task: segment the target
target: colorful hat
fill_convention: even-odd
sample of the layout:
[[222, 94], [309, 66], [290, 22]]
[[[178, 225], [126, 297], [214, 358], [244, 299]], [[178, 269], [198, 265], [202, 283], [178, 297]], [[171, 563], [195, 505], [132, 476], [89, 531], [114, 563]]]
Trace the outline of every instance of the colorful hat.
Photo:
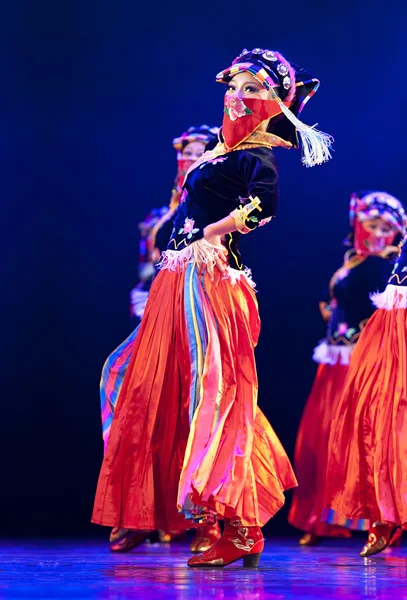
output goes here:
[[192, 142], [197, 141], [201, 141], [206, 144], [213, 140], [217, 138], [219, 132], [219, 128], [215, 127], [210, 127], [206, 125], [202, 125], [197, 127], [192, 126], [185, 132], [181, 136], [174, 139], [173, 142], [173, 147], [179, 152], [183, 150], [185, 146]]
[[350, 225], [353, 231], [355, 223], [355, 218], [362, 222], [365, 220], [380, 217], [391, 225], [402, 235], [404, 235], [406, 224], [406, 213], [402, 204], [399, 200], [386, 192], [378, 191], [361, 191], [352, 193], [350, 201], [349, 217], [350, 221]]
[[303, 154], [303, 163], [307, 166], [312, 166], [325, 162], [331, 158], [330, 150], [333, 140], [331, 136], [301, 122], [298, 117], [307, 101], [314, 95], [320, 84], [319, 80], [311, 76], [308, 72], [287, 60], [278, 52], [265, 49], [256, 48], [251, 51], [244, 49], [240, 55], [234, 60], [231, 66], [218, 73], [216, 80], [222, 83], [228, 83], [237, 73], [248, 72], [267, 90], [273, 90], [273, 97], [280, 105], [282, 113], [271, 119], [269, 127], [269, 131], [281, 138], [292, 143], [294, 147], [299, 147], [298, 136], [300, 136]]

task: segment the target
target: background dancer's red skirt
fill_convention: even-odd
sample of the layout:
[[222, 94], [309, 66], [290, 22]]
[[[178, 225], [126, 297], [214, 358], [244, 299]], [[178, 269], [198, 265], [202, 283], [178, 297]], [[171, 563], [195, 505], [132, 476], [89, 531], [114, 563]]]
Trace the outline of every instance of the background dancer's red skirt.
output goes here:
[[[322, 516], [324, 505], [327, 463], [327, 452], [330, 429], [333, 417], [342, 393], [348, 369], [348, 364], [341, 364], [341, 356], [338, 351], [335, 364], [319, 364], [315, 379], [302, 416], [297, 436], [294, 462], [298, 485], [293, 494], [293, 499], [288, 519], [293, 526], [305, 532], [310, 533], [318, 537], [349, 537], [348, 529], [322, 522]], [[350, 350], [344, 346], [344, 351]]]
[[217, 270], [213, 283], [207, 274], [199, 277], [194, 263], [188, 263], [183, 270], [160, 272], [153, 284], [141, 326], [133, 344], [130, 362], [119, 395], [98, 485], [92, 521], [99, 524], [134, 529], [178, 529], [185, 525], [184, 515], [191, 518], [205, 508], [223, 516], [240, 518], [245, 526], [264, 525], [284, 503], [284, 490], [297, 484], [286, 454], [269, 424], [257, 407], [257, 379], [254, 354], [260, 327], [256, 298], [249, 280], [244, 274], [230, 269], [227, 279]]
[[325, 506], [330, 507], [332, 512], [346, 518], [388, 521], [401, 525], [407, 523], [407, 309], [395, 307], [391, 310], [378, 309], [369, 321], [358, 342], [351, 363], [347, 383], [332, 425], [329, 449]]

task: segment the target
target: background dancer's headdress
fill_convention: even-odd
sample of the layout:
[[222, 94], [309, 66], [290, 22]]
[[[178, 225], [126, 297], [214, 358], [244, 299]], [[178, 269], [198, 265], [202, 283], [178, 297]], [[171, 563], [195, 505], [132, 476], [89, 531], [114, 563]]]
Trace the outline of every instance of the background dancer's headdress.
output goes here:
[[404, 235], [406, 224], [406, 214], [402, 203], [396, 198], [386, 192], [380, 191], [361, 191], [352, 193], [350, 201], [349, 216], [351, 229], [353, 229], [356, 217], [361, 221], [378, 217], [381, 218], [390, 224], [402, 235]]
[[176, 138], [174, 138], [173, 143], [174, 148], [178, 151], [178, 159], [182, 151], [188, 144], [197, 141], [202, 141], [206, 145], [213, 140], [217, 138], [219, 132], [219, 128], [215, 127], [210, 127], [206, 125], [202, 125], [197, 127], [192, 126], [180, 136]]
[[[386, 192], [380, 191], [359, 191], [351, 193], [349, 212], [349, 218], [351, 230], [348, 236], [344, 242], [345, 245], [354, 247], [357, 252], [369, 251], [370, 240], [368, 231], [363, 229], [363, 222], [371, 219], [380, 218], [390, 225], [392, 229], [388, 236], [386, 236], [380, 244], [384, 247], [389, 244], [393, 244], [398, 235], [403, 236], [406, 229], [406, 213], [401, 201]], [[377, 239], [375, 245], [377, 248]]]

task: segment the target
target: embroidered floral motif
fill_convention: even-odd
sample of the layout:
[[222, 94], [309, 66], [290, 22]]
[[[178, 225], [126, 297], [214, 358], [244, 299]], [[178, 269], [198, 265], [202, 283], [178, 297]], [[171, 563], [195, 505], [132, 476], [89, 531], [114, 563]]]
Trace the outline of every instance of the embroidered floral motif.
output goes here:
[[338, 326], [338, 331], [339, 335], [345, 335], [348, 329], [348, 324], [346, 323], [339, 323]]
[[218, 163], [222, 163], [226, 161], [228, 157], [226, 156], [224, 157], [220, 157], [209, 160], [208, 163], [212, 164], [214, 165]]
[[399, 266], [399, 264], [397, 261], [394, 266], [392, 271], [392, 275], [394, 275], [396, 272]]
[[237, 548], [246, 552], [250, 552], [255, 543], [255, 540], [251, 538], [243, 541], [239, 538], [230, 538], [230, 540], [235, 546]]
[[180, 204], [183, 204], [185, 202], [188, 195], [186, 188], [184, 188], [180, 196], [180, 201], [179, 199]]
[[337, 331], [333, 334], [335, 339], [341, 337], [339, 336], [344, 336], [347, 340], [351, 340], [356, 333], [357, 333], [357, 329], [353, 328], [349, 328], [348, 324], [343, 322], [338, 324]]
[[199, 228], [194, 228], [195, 222], [193, 219], [186, 218], [184, 222], [184, 226], [178, 230], [178, 235], [185, 234], [187, 235], [187, 239], [191, 239], [193, 235], [197, 233], [199, 230]]
[[219, 157], [211, 159], [205, 162], [201, 165], [200, 165], [199, 169], [201, 169], [208, 164], [212, 164], [215, 165], [219, 163], [222, 163], [227, 160], [228, 157], [227, 156], [225, 157]]
[[235, 96], [226, 96], [226, 105], [224, 111], [229, 117], [233, 121], [237, 120], [237, 119], [254, 113], [247, 107], [241, 99]]

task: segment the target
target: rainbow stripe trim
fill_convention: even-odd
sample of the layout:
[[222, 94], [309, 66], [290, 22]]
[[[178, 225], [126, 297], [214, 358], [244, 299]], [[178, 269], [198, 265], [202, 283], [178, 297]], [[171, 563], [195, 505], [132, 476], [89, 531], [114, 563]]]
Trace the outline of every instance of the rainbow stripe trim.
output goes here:
[[398, 233], [404, 233], [404, 226], [403, 222], [400, 222], [401, 218], [400, 214], [396, 215], [382, 207], [378, 206], [374, 207], [360, 210], [356, 213], [359, 220], [361, 221], [379, 217], [385, 221], [390, 224], [400, 232]]
[[174, 149], [178, 150], [182, 150], [185, 145], [194, 141], [201, 141], [207, 144], [212, 138], [212, 136], [196, 133], [198, 134], [190, 134], [186, 136], [173, 139], [173, 145]]
[[[218, 74], [216, 78], [216, 82], [226, 82], [227, 79], [231, 78], [238, 73], [244, 72], [248, 72], [264, 86], [268, 90], [275, 87], [279, 87], [280, 83], [274, 81], [265, 69], [250, 62], [242, 62], [231, 66]], [[303, 100], [298, 109], [298, 115], [302, 111], [306, 103], [311, 99], [318, 89], [320, 85], [320, 80], [313, 78], [306, 81], [296, 81], [296, 88], [307, 84], [314, 83], [314, 87]]]
[[128, 337], [124, 342], [117, 347], [107, 359], [103, 367], [100, 385], [101, 417], [102, 417], [102, 430], [105, 449], [106, 449], [111, 427], [113, 421], [115, 409], [125, 376], [132, 354], [133, 345], [140, 327], [140, 324]]
[[[210, 302], [205, 291], [204, 274], [198, 275], [196, 264], [190, 263], [186, 267], [184, 286], [184, 313], [187, 326], [188, 342], [190, 350], [190, 363], [191, 375], [189, 415], [191, 428], [184, 458], [184, 467], [181, 475], [178, 502], [179, 508], [186, 518], [194, 519], [205, 509], [192, 503], [190, 496], [191, 481], [194, 477], [195, 469], [198, 468], [220, 421], [220, 407], [223, 390], [222, 379], [222, 363], [217, 328], [217, 322], [212, 310]], [[193, 483], [199, 492], [202, 481], [198, 485], [196, 479]]]
[[268, 90], [274, 87], [278, 87], [280, 83], [277, 83], [273, 80], [265, 69], [252, 63], [249, 62], [245, 63], [238, 63], [226, 69], [218, 74], [215, 80], [219, 82], [224, 82], [226, 78], [231, 78], [237, 74], [244, 72], [248, 72], [264, 86]]
[[312, 79], [308, 81], [301, 81], [296, 83], [296, 87], [298, 87], [311, 83], [315, 83], [314, 87], [303, 100], [298, 109], [298, 113], [299, 115], [302, 111], [305, 105], [313, 96], [317, 91], [320, 85], [320, 83], [318, 79], [312, 78], [314, 79]]
[[348, 529], [363, 531], [369, 530], [370, 523], [370, 519], [353, 519], [347, 518], [338, 512], [333, 509], [325, 508], [322, 513], [322, 521], [332, 525], [342, 526]]
[[201, 397], [201, 386], [205, 359], [208, 343], [208, 339], [206, 323], [204, 311], [204, 300], [200, 283], [196, 268], [196, 264], [188, 264], [186, 269], [184, 295], [184, 306], [190, 352], [191, 374], [189, 417], [191, 422]]

